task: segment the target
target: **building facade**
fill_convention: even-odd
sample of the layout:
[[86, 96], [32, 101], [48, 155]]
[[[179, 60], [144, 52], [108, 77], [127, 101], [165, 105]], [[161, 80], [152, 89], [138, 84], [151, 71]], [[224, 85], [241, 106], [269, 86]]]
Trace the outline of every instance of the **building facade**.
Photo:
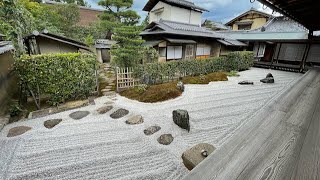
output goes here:
[[150, 21], [149, 24], [140, 35], [146, 41], [144, 45], [152, 47], [158, 50], [160, 56], [159, 58], [159, 62], [163, 62], [175, 60], [196, 59], [205, 59], [211, 57], [217, 57], [225, 54], [233, 49], [241, 50], [246, 47], [246, 44], [221, 34], [216, 33], [210, 29], [201, 26], [202, 11], [208, 11], [198, 6], [191, 2], [183, 0], [149, 0], [143, 9], [144, 10], [149, 12]]
[[236, 17], [227, 23], [226, 22], [226, 26], [228, 26], [232, 29], [231, 30], [237, 31], [238, 30], [251, 30], [259, 28], [266, 24], [269, 19], [272, 18], [272, 15], [259, 11], [253, 8], [250, 9], [250, 10]]

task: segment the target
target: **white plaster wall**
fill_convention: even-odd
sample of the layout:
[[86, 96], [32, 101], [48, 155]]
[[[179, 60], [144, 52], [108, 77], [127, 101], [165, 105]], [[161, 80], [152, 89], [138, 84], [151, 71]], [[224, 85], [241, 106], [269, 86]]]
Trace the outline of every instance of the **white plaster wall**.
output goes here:
[[[149, 22], [150, 23], [153, 21], [157, 21], [160, 19], [178, 22], [191, 24], [200, 25], [201, 23], [201, 19], [202, 13], [191, 10], [186, 9], [169, 5], [161, 1], [156, 4], [156, 6], [150, 11], [150, 15]], [[161, 13], [160, 18], [157, 17], [156, 12], [151, 12], [158, 9], [161, 9], [159, 8], [164, 8], [163, 12]]]
[[161, 8], [164, 8], [164, 11], [161, 13], [160, 18], [164, 20], [171, 20], [171, 5], [169, 5], [160, 1], [155, 5], [155, 6], [150, 12], [149, 23], [150, 23], [154, 21], [158, 21], [158, 20], [157, 16], [155, 12], [151, 12], [153, 11]]

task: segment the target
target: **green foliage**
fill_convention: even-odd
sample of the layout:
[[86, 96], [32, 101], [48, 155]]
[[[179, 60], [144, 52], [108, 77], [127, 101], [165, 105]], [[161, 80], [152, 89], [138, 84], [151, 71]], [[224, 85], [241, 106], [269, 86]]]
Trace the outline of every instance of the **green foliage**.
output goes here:
[[217, 30], [217, 29], [213, 22], [208, 20], [207, 19], [204, 23], [204, 27], [208, 28], [214, 31]]
[[140, 17], [137, 13], [136, 11], [129, 9], [131, 8], [133, 4], [133, 0], [100, 0], [98, 4], [106, 9], [103, 14], [99, 16], [101, 20], [100, 26], [107, 32], [108, 31], [113, 32], [114, 28], [118, 28], [124, 25], [125, 26], [131, 26], [136, 25], [139, 21]]
[[22, 4], [20, 0], [4, 0], [6, 1], [1, 1], [0, 10], [0, 33], [1, 33], [7, 36], [8, 40], [11, 40], [14, 44], [15, 45], [17, 54], [20, 54], [24, 52], [23, 37], [24, 36], [31, 32], [35, 26], [34, 19], [32, 15], [26, 8], [23, 3]]
[[13, 117], [20, 115], [23, 111], [19, 104], [20, 103], [14, 102], [10, 104], [9, 113], [10, 111], [10, 116]]
[[159, 55], [158, 51], [154, 48], [146, 46], [144, 47], [143, 48], [143, 63], [154, 63], [158, 61]]
[[113, 64], [117, 65], [119, 67], [133, 67], [140, 63], [143, 57], [143, 50], [142, 43], [144, 42], [139, 35], [140, 31], [141, 33], [141, 28], [137, 26], [122, 26], [124, 27], [116, 28], [114, 32], [113, 40], [117, 41], [116, 45], [112, 47], [111, 52]]
[[96, 60], [95, 56], [91, 54], [70, 53], [68, 54], [59, 54], [39, 55], [29, 56], [25, 55], [15, 60], [14, 68], [20, 80], [21, 85], [28, 87], [29, 92], [33, 92], [40, 99], [41, 95], [49, 95], [49, 103], [52, 105], [57, 105], [67, 100], [76, 99], [87, 97], [94, 89], [96, 85], [96, 79], [95, 75], [96, 65]]
[[153, 63], [136, 66], [134, 69], [134, 76], [141, 79], [145, 83], [152, 84], [160, 82], [169, 81], [173, 80], [178, 76], [182, 77], [185, 76], [193, 76], [206, 75], [213, 72], [225, 71], [223, 72], [237, 71], [249, 69], [253, 64], [254, 59], [252, 52], [233, 52], [225, 57], [219, 57], [211, 58], [204, 60], [192, 60], [174, 61], [163, 63]]
[[88, 35], [85, 39], [85, 42], [86, 44], [91, 46], [94, 45], [94, 41], [95, 43], [94, 38], [92, 35]]

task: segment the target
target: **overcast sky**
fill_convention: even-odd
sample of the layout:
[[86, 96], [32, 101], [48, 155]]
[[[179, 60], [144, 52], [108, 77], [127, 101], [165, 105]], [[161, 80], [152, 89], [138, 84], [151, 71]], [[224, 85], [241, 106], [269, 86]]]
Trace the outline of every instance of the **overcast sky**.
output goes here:
[[[253, 7], [262, 11], [264, 11], [268, 13], [272, 13], [272, 10], [268, 9], [270, 8], [264, 9], [261, 3], [257, 2], [251, 3], [250, 0], [188, 0], [193, 2], [197, 5], [204, 8], [209, 10], [211, 12], [204, 12], [202, 18], [203, 20], [207, 19], [225, 23], [242, 13], [248, 10]], [[147, 12], [142, 11], [142, 9], [147, 2], [149, 0], [134, 0], [134, 2], [133, 9], [137, 11], [142, 18], [140, 19], [144, 19], [147, 14]], [[86, 0], [91, 6], [93, 8], [99, 8], [98, 4], [96, 3], [100, 0]]]

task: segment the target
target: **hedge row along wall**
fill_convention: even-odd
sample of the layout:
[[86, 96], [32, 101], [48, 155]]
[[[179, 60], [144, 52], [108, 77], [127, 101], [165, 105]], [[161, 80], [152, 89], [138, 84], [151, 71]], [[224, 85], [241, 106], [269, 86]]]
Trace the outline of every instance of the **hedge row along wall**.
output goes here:
[[94, 91], [96, 86], [96, 70], [97, 62], [95, 56], [91, 54], [69, 53], [65, 54], [55, 54], [35, 55], [31, 56], [25, 55], [15, 60], [14, 68], [20, 80], [22, 87], [24, 87], [26, 95], [32, 95], [34, 98], [39, 109], [40, 107], [40, 98], [44, 95], [49, 97], [49, 103], [52, 105], [57, 105], [68, 100], [84, 98], [88, 97], [90, 93]]
[[240, 51], [238, 52], [230, 52], [227, 56], [223, 57], [219, 57], [211, 58], [204, 60], [187, 60], [175, 61], [163, 63], [155, 63], [140, 65], [134, 68], [134, 73], [135, 77], [141, 79], [141, 82], [148, 84], [152, 84], [169, 81], [173, 80], [178, 77], [204, 75], [214, 72], [225, 71], [223, 72], [237, 71], [241, 71], [246, 70], [253, 66], [254, 58], [253, 52], [247, 51]]

